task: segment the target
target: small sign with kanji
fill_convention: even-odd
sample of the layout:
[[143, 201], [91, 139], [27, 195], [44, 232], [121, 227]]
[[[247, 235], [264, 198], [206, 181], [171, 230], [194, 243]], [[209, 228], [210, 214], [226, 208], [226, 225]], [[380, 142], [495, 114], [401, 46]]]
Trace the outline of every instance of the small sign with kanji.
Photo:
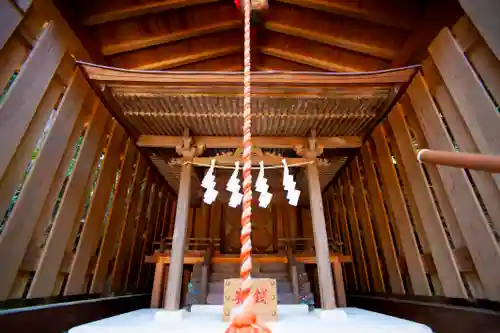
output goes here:
[[[257, 315], [263, 321], [277, 321], [277, 294], [276, 279], [271, 279], [263, 278], [261, 279], [252, 279], [253, 284], [252, 291], [252, 295], [255, 299], [256, 303], [254, 308]], [[224, 315], [223, 317], [225, 321], [229, 320], [232, 309], [242, 304], [241, 279], [234, 279], [228, 279], [224, 280]]]

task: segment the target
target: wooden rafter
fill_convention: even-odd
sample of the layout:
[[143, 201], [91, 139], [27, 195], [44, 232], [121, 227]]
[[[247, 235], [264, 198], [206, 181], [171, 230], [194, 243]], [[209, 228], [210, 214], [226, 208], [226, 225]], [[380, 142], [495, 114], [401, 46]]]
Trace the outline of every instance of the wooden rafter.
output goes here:
[[[252, 141], [254, 145], [260, 148], [293, 148], [299, 145], [304, 146], [308, 146], [308, 139], [303, 137], [253, 137]], [[195, 145], [203, 145], [207, 148], [237, 148], [242, 146], [242, 137], [199, 136], [196, 136], [192, 138]], [[170, 148], [174, 148], [182, 144], [183, 137], [177, 136], [140, 135], [136, 145], [143, 147]], [[356, 136], [348, 137], [320, 137], [316, 139], [318, 145], [326, 149], [343, 148], [357, 148], [361, 147], [361, 138]]]
[[368, 22], [361, 22], [361, 21], [340, 16], [332, 16], [331, 14], [284, 4], [278, 2], [273, 5], [272, 9], [266, 17], [265, 27], [269, 30], [318, 42], [384, 59], [391, 60], [395, 55], [404, 42], [407, 33], [397, 29], [382, 26]]
[[281, 34], [269, 31], [266, 35], [260, 48], [262, 53], [272, 56], [284, 59], [330, 71], [347, 72], [355, 72], [370, 71], [387, 68], [388, 64], [380, 59], [365, 56], [339, 48], [312, 41], [306, 41], [300, 38]]
[[84, 25], [90, 26], [124, 19], [152, 13], [156, 13], [172, 9], [190, 6], [218, 1], [216, 0], [161, 0], [159, 1], [150, 2], [133, 6], [127, 6], [116, 8], [106, 11], [93, 14], [83, 20]]
[[259, 61], [256, 67], [257, 70], [266, 71], [310, 71], [308, 72], [315, 71], [322, 71], [322, 69], [290, 61], [272, 56], [261, 54]]
[[390, 5], [382, 6], [374, 1], [373, 6], [366, 2], [348, 1], [311, 0], [279, 0], [277, 1], [299, 6], [328, 12], [357, 19], [364, 20], [383, 25], [407, 30], [411, 30], [416, 22], [416, 17], [408, 10], [397, 9]]
[[169, 34], [160, 34], [154, 37], [148, 37], [125, 41], [114, 44], [105, 45], [102, 49], [102, 53], [106, 56], [126, 52], [132, 51], [149, 47], [182, 40], [189, 38], [222, 31], [229, 30], [240, 27], [242, 26], [240, 20], [229, 20], [231, 21], [219, 22], [208, 25], [185, 30]]
[[191, 39], [184, 41], [180, 41], [120, 55], [111, 58], [111, 62], [118, 67], [138, 69], [144, 70], [147, 69], [168, 69], [199, 61], [226, 55], [242, 50], [243, 46], [240, 42], [240, 30], [234, 30], [213, 34], [195, 39]]
[[421, 20], [415, 27], [411, 34], [410, 34], [399, 52], [392, 62], [392, 67], [398, 67], [406, 65], [409, 63], [415, 63], [419, 62], [423, 59], [426, 52], [426, 48], [443, 27], [453, 24], [463, 15], [463, 11], [455, 0], [434, 1], [425, 11]]
[[241, 51], [237, 51], [236, 53], [215, 58], [201, 61], [177, 67], [171, 68], [171, 70], [180, 71], [242, 71], [243, 67], [243, 54]]
[[145, 48], [208, 34], [242, 27], [241, 15], [234, 5], [230, 3], [210, 3], [189, 8], [181, 8], [161, 13], [154, 14], [143, 17], [132, 18], [120, 21], [103, 24], [94, 28], [96, 33], [100, 36], [100, 40], [102, 47], [102, 53], [106, 56]]

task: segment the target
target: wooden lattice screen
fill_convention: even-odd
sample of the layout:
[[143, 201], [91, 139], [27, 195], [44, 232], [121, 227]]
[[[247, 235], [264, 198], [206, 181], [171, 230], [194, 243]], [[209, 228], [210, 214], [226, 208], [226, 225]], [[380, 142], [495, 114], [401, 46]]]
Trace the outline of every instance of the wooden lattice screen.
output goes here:
[[168, 235], [170, 217], [175, 211], [175, 197], [165, 181], [148, 159], [142, 155], [120, 125], [113, 119], [91, 90], [83, 75], [76, 69], [72, 54], [82, 59], [88, 59], [88, 55], [50, 1], [16, 1], [1, 1], [2, 21], [0, 37], [0, 86], [3, 90], [0, 108], [0, 211], [2, 215], [0, 229], [0, 299], [26, 297], [30, 298], [91, 293], [130, 292], [151, 289], [152, 267], [143, 263], [144, 254], [152, 251], [154, 242]]
[[429, 165], [420, 165], [415, 157], [415, 150], [420, 148], [500, 155], [500, 119], [498, 106], [500, 102], [500, 62], [468, 18], [464, 17], [452, 29], [443, 29], [429, 47], [429, 56], [423, 63], [423, 70], [412, 82], [406, 94], [394, 108], [385, 122], [378, 126], [357, 157], [351, 161], [323, 196], [331, 208], [331, 222], [343, 239], [344, 253], [353, 255], [355, 265], [346, 265], [346, 282], [349, 292], [372, 292], [415, 295], [438, 295], [450, 297], [500, 300], [500, 176], [482, 172]]

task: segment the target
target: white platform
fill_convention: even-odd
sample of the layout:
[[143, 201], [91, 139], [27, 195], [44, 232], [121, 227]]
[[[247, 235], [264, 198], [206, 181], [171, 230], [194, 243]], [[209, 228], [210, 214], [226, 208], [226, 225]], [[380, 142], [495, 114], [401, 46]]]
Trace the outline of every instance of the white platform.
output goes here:
[[[278, 321], [267, 324], [273, 333], [417, 333], [432, 333], [431, 329], [424, 325], [377, 313], [355, 308], [342, 308], [328, 311], [316, 310], [309, 312], [306, 305], [278, 305]], [[70, 330], [69, 333], [196, 333], [224, 333], [229, 323], [222, 321], [222, 306], [216, 305], [204, 305], [202, 306], [193, 306], [190, 313], [184, 310], [171, 312], [159, 309], [143, 309], [108, 318], [76, 327]]]

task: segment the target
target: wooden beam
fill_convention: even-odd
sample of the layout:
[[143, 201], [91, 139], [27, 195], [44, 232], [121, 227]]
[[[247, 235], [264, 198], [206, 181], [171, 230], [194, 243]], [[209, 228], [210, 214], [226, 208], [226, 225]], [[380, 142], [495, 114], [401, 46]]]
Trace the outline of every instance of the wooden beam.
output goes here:
[[6, 87], [14, 72], [20, 68], [29, 52], [29, 48], [24, 42], [23, 38], [20, 37], [16, 34], [12, 36], [2, 48], [0, 48], [0, 87]]
[[[461, 273], [475, 273], [475, 269], [473, 261], [467, 247], [463, 246], [452, 250], [453, 255], [457, 264], [457, 267]], [[421, 255], [425, 268], [427, 274], [437, 274], [437, 268], [432, 255], [433, 254], [427, 253]]]
[[57, 69], [62, 59], [65, 52], [64, 46], [57, 37], [54, 24], [49, 24], [44, 30], [34, 48], [23, 65], [19, 74], [13, 84], [5, 95], [0, 108], [0, 141], [3, 142], [0, 152], [0, 178], [2, 177], [16, 151], [17, 147], [21, 141], [31, 121], [35, 115], [37, 108]]
[[380, 6], [380, 4], [376, 2], [365, 1], [361, 2], [355, 1], [340, 1], [318, 0], [277, 0], [281, 2], [299, 6], [328, 12], [357, 19], [369, 21], [378, 24], [407, 30], [411, 30], [417, 20], [414, 14], [408, 10], [404, 10], [399, 8], [392, 8], [392, 6]]
[[116, 56], [110, 58], [110, 62], [116, 66], [124, 68], [129, 68], [142, 70], [161, 69], [166, 69], [204, 60], [234, 53], [243, 49], [243, 45], [240, 40], [241, 39], [240, 30], [231, 30], [198, 38], [175, 42], [151, 48], [136, 51]]
[[426, 48], [444, 26], [452, 25], [459, 19], [463, 12], [458, 4], [456, 0], [445, 0], [443, 1], [434, 1], [427, 7], [423, 16], [416, 25], [411, 34], [407, 37], [405, 42], [397, 53], [397, 55], [392, 62], [392, 67], [401, 67], [410, 64], [420, 63], [426, 53]]
[[321, 32], [308, 29], [299, 25], [301, 21], [291, 22], [277, 22], [269, 21], [264, 24], [265, 28], [271, 31], [277, 32], [314, 41], [319, 42], [333, 46], [342, 48], [389, 60], [393, 58], [396, 53], [396, 50], [369, 45], [358, 41], [354, 41], [338, 35], [328, 34]]
[[144, 37], [132, 40], [122, 41], [116, 44], [106, 45], [101, 49], [102, 53], [106, 56], [147, 48], [153, 46], [169, 43], [203, 35], [234, 29], [242, 26], [241, 21], [239, 20], [229, 20], [231, 21], [219, 22], [203, 26], [180, 31], [178, 32], [167, 34], [162, 34], [152, 37]]
[[[467, 175], [463, 170], [455, 168], [437, 168], [442, 180], [450, 202], [456, 213], [457, 220], [464, 239], [472, 257], [480, 279], [488, 298], [494, 300], [500, 300], [500, 290], [497, 282], [500, 278], [500, 268], [496, 265], [491, 265], [491, 262], [500, 260], [500, 250], [481, 206], [478, 201]], [[453, 151], [454, 147], [438, 109], [423, 77], [419, 73], [407, 91], [409, 95], [415, 112], [421, 124], [422, 129], [429, 143], [429, 148]], [[453, 76], [464, 75], [463, 71]], [[476, 111], [476, 117], [481, 117]]]
[[374, 131], [372, 138], [375, 146], [376, 154], [374, 154], [381, 177], [382, 186], [387, 194], [386, 199], [387, 205], [390, 209], [394, 228], [397, 230], [400, 244], [408, 265], [408, 269], [414, 293], [418, 295], [431, 295], [431, 292], [419, 251], [410, 215], [406, 206], [406, 200], [402, 191], [392, 158], [392, 153], [389, 148], [383, 128], [379, 125]]
[[360, 70], [356, 68], [349, 67], [338, 64], [331, 61], [326, 61], [318, 59], [309, 55], [302, 54], [298, 54], [293, 52], [284, 50], [274, 47], [269, 46], [267, 47], [261, 47], [260, 51], [264, 54], [286, 60], [292, 61], [297, 63], [315, 67], [320, 70], [342, 72], [360, 72]]
[[83, 128], [84, 112], [89, 111], [86, 107], [80, 116], [82, 105], [88, 90], [86, 83], [80, 72], [74, 74], [72, 81], [64, 97], [57, 117], [34, 165], [24, 185], [17, 202], [7, 221], [0, 240], [1, 266], [2, 264], [0, 299], [6, 299], [22, 261], [36, 226], [37, 219], [42, 210], [45, 197], [48, 193], [59, 164], [63, 156], [74, 127], [78, 127], [77, 132]]
[[[429, 52], [453, 98], [481, 153], [492, 155], [500, 155], [500, 136], [497, 129], [500, 127], [500, 118], [497, 108], [488, 93], [474, 69], [464, 56], [463, 51], [457, 43], [449, 29], [443, 29], [439, 35], [434, 41], [429, 48]], [[496, 180], [500, 185], [500, 179]]]
[[[333, 19], [331, 14], [310, 9], [306, 9], [277, 2], [273, 4], [272, 9], [266, 16], [264, 27], [269, 30], [314, 41], [380, 58], [390, 60], [396, 55], [406, 39], [406, 32], [399, 30], [339, 16]], [[330, 33], [335, 30], [334, 34]]]
[[0, 31], [0, 50], [4, 46], [7, 41], [14, 32], [20, 23], [24, 15], [14, 4], [8, 1], [0, 1], [0, 17], [2, 24], [2, 28]]
[[[260, 148], [280, 148], [285, 149], [294, 148], [297, 146], [308, 146], [308, 139], [304, 137], [258, 137], [252, 137], [253, 145]], [[242, 137], [196, 136], [192, 137], [194, 145], [203, 145], [207, 148], [242, 148]], [[183, 143], [183, 136], [178, 136], [141, 135], [136, 143], [140, 147], [171, 148], [175, 148]], [[349, 136], [347, 137], [320, 137], [316, 138], [317, 145], [326, 149], [349, 148], [361, 148], [361, 138], [356, 136]]]
[[256, 69], [260, 71], [303, 71], [307, 72], [318, 71], [324, 71], [318, 68], [282, 59], [272, 56], [261, 54], [256, 65]]
[[[351, 244], [353, 240], [351, 238], [348, 226], [347, 211], [343, 194], [343, 190], [342, 185], [337, 184], [335, 190], [335, 198], [333, 202], [335, 207], [338, 212], [338, 215], [340, 227], [340, 233], [343, 246], [343, 253], [352, 257], [354, 252], [353, 251], [353, 247]], [[349, 266], [350, 280], [349, 278], [347, 282], [348, 286], [353, 288], [350, 290], [357, 290], [358, 281], [355, 264]]]
[[115, 123], [103, 160], [98, 179], [93, 190], [92, 200], [89, 206], [87, 216], [81, 232], [78, 244], [64, 291], [64, 295], [71, 295], [85, 293], [85, 284], [84, 286], [85, 273], [89, 265], [92, 254], [95, 253], [97, 245], [99, 241], [101, 228], [108, 205], [110, 195], [113, 185], [116, 180], [116, 175], [120, 162], [120, 155], [125, 145], [125, 133], [121, 125]]
[[[271, 255], [273, 254], [263, 256], [253, 255], [253, 262], [258, 263], [288, 263], [288, 258], [283, 255]], [[222, 255], [218, 252], [212, 257], [211, 264], [236, 264], [240, 263], [240, 256]], [[171, 264], [171, 253], [158, 253], [151, 256], [147, 256], [144, 258], [144, 262], [149, 263], [157, 263], [161, 262], [165, 264]], [[204, 257], [202, 252], [198, 251], [186, 251], [184, 258], [184, 264], [196, 264], [204, 262]], [[331, 253], [329, 256], [330, 263], [334, 263], [337, 258], [342, 263], [352, 263], [352, 257], [348, 255], [344, 255], [339, 253]], [[297, 263], [311, 264], [315, 264], [316, 260], [315, 256], [299, 255], [294, 258]]]
[[[243, 160], [241, 156], [217, 156], [213, 157], [198, 157], [193, 159], [192, 162], [196, 164], [210, 165], [212, 159], [215, 159], [217, 165], [221, 165], [234, 166], [236, 161], [240, 161], [240, 166]], [[278, 156], [252, 156], [252, 165], [259, 165], [260, 162], [263, 161], [265, 166], [280, 165], [282, 164], [282, 157]], [[306, 163], [309, 161], [304, 158], [286, 158], [288, 164], [299, 164]]]
[[474, 0], [459, 0], [460, 4], [486, 41], [499, 60], [500, 58], [500, 34], [497, 33], [500, 31], [500, 20], [498, 20], [498, 13], [500, 10], [500, 2], [493, 0], [484, 0], [480, 1]]
[[[128, 19], [123, 21], [97, 26], [95, 30], [96, 35], [99, 36], [102, 53], [106, 56], [145, 48], [208, 34], [242, 27], [243, 25], [241, 14], [233, 3], [228, 2], [222, 3], [215, 2], [207, 4], [196, 6], [188, 10], [184, 9], [169, 11], [168, 14], [162, 13], [150, 15], [146, 18], [141, 17]], [[131, 34], [132, 31], [139, 31], [140, 33]]]
[[306, 41], [302, 38], [269, 31], [263, 36], [260, 48], [262, 53], [273, 56], [332, 71], [353, 72], [373, 71], [390, 67], [388, 63], [381, 59], [346, 50], [338, 47], [334, 47], [317, 41]]
[[134, 165], [137, 161], [137, 150], [133, 142], [129, 141], [124, 154], [124, 160], [121, 166], [120, 171], [119, 179], [116, 186], [113, 200], [109, 215], [102, 238], [101, 245], [89, 292], [92, 293], [100, 293], [104, 291], [109, 269], [109, 264], [113, 258], [116, 245], [120, 231], [127, 220], [124, 219], [129, 189], [134, 184], [130, 182], [135, 180], [133, 178]]
[[160, 0], [132, 6], [125, 5], [111, 10], [94, 14], [86, 18], [83, 23], [88, 26], [100, 24], [113, 21], [122, 20], [127, 18], [139, 16], [152, 13], [156, 13], [172, 9], [190, 6], [217, 1], [218, 0]]
[[398, 151], [401, 158], [398, 162], [398, 169], [405, 173], [411, 179], [410, 188], [405, 189], [412, 191], [416, 206], [418, 208], [423, 228], [423, 232], [428, 241], [430, 251], [436, 264], [438, 276], [445, 296], [457, 298], [467, 298], [468, 296], [464, 286], [455, 261], [452, 254], [452, 250], [447, 238], [445, 230], [441, 222], [439, 212], [434, 200], [423, 170], [415, 158], [414, 148], [410, 131], [400, 105], [398, 104], [392, 111], [389, 116], [389, 120], [394, 136], [393, 149]]
[[128, 268], [128, 261], [133, 243], [134, 232], [137, 210], [140, 203], [142, 184], [145, 176], [147, 164], [144, 157], [140, 155], [137, 161], [136, 171], [134, 175], [133, 183], [126, 211], [123, 217], [124, 225], [120, 233], [117, 251], [115, 258], [115, 263], [111, 275], [111, 290], [115, 292], [125, 292], [125, 287], [124, 283], [126, 276], [126, 271]]
[[233, 54], [222, 56], [216, 58], [199, 61], [185, 65], [180, 66], [171, 68], [171, 70], [180, 71], [210, 71], [208, 72], [219, 71], [225, 72], [232, 71], [243, 71], [243, 56], [241, 50]]
[[141, 195], [135, 220], [135, 227], [133, 232], [132, 241], [130, 248], [130, 254], [128, 259], [127, 272], [125, 282], [125, 291], [137, 291], [136, 284], [139, 274], [138, 266], [141, 260], [142, 250], [144, 243], [145, 230], [147, 226], [148, 218], [148, 211], [152, 203], [151, 196], [152, 188], [156, 178], [155, 170], [150, 168], [147, 172], [144, 182], [145, 186], [142, 195]]
[[66, 246], [69, 242], [74, 225], [81, 213], [84, 204], [85, 196], [88, 184], [91, 177], [91, 173], [96, 164], [91, 161], [97, 161], [100, 157], [105, 136], [106, 124], [110, 118], [107, 112], [99, 106], [94, 111], [92, 120], [86, 132], [85, 137], [82, 142], [77, 160], [72, 173], [67, 184], [65, 192], [42, 253], [28, 294], [28, 298], [45, 297], [51, 293], [63, 258]]
[[356, 273], [359, 291], [370, 292], [370, 287], [367, 268], [366, 256], [360, 233], [358, 216], [355, 205], [353, 194], [353, 187], [352, 187], [348, 169], [345, 170], [347, 171], [343, 174], [341, 183], [343, 192], [343, 200], [345, 203], [345, 211], [348, 218], [348, 229], [352, 235], [351, 242], [353, 253], [355, 260], [354, 264], [356, 269]]
[[[80, 63], [80, 67], [84, 69], [90, 81], [95, 83], [93, 89], [99, 91], [98, 85], [103, 83], [107, 84], [132, 85], [160, 85], [164, 87], [173, 86], [177, 88], [195, 84], [203, 87], [212, 86], [233, 86], [240, 90], [243, 82], [243, 73], [228, 75], [221, 73], [205, 73], [195, 74], [198, 81], [194, 82], [192, 74], [172, 71], [160, 72], [122, 71], [115, 69]], [[253, 86], [268, 88], [272, 85], [281, 85], [287, 87], [304, 87], [327, 88], [332, 85], [350, 85], [354, 83], [361, 85], [399, 84], [408, 82], [414, 75], [418, 67], [411, 67], [403, 69], [358, 75], [357, 73], [337, 75], [319, 73], [275, 73], [271, 75], [266, 73], [253, 73], [252, 80]]]
[[375, 234], [373, 230], [373, 222], [370, 213], [372, 209], [368, 204], [366, 197], [364, 185], [359, 166], [359, 160], [356, 156], [352, 161], [349, 166], [351, 173], [351, 182], [353, 190], [352, 194], [354, 201], [360, 228], [360, 232], [366, 253], [367, 266], [371, 274], [372, 287], [372, 291], [377, 292], [386, 292], [386, 287], [382, 272], [381, 263], [378, 252], [377, 244], [375, 238]]
[[380, 247], [381, 247], [387, 272], [389, 277], [389, 282], [392, 293], [399, 294], [405, 294], [405, 289], [397, 257], [397, 253], [395, 249], [394, 242], [390, 227], [386, 209], [377, 176], [375, 167], [373, 163], [373, 155], [369, 145], [367, 143], [361, 150], [361, 159], [367, 185], [367, 189], [371, 204], [371, 208], [374, 218], [374, 228], [380, 240]]

